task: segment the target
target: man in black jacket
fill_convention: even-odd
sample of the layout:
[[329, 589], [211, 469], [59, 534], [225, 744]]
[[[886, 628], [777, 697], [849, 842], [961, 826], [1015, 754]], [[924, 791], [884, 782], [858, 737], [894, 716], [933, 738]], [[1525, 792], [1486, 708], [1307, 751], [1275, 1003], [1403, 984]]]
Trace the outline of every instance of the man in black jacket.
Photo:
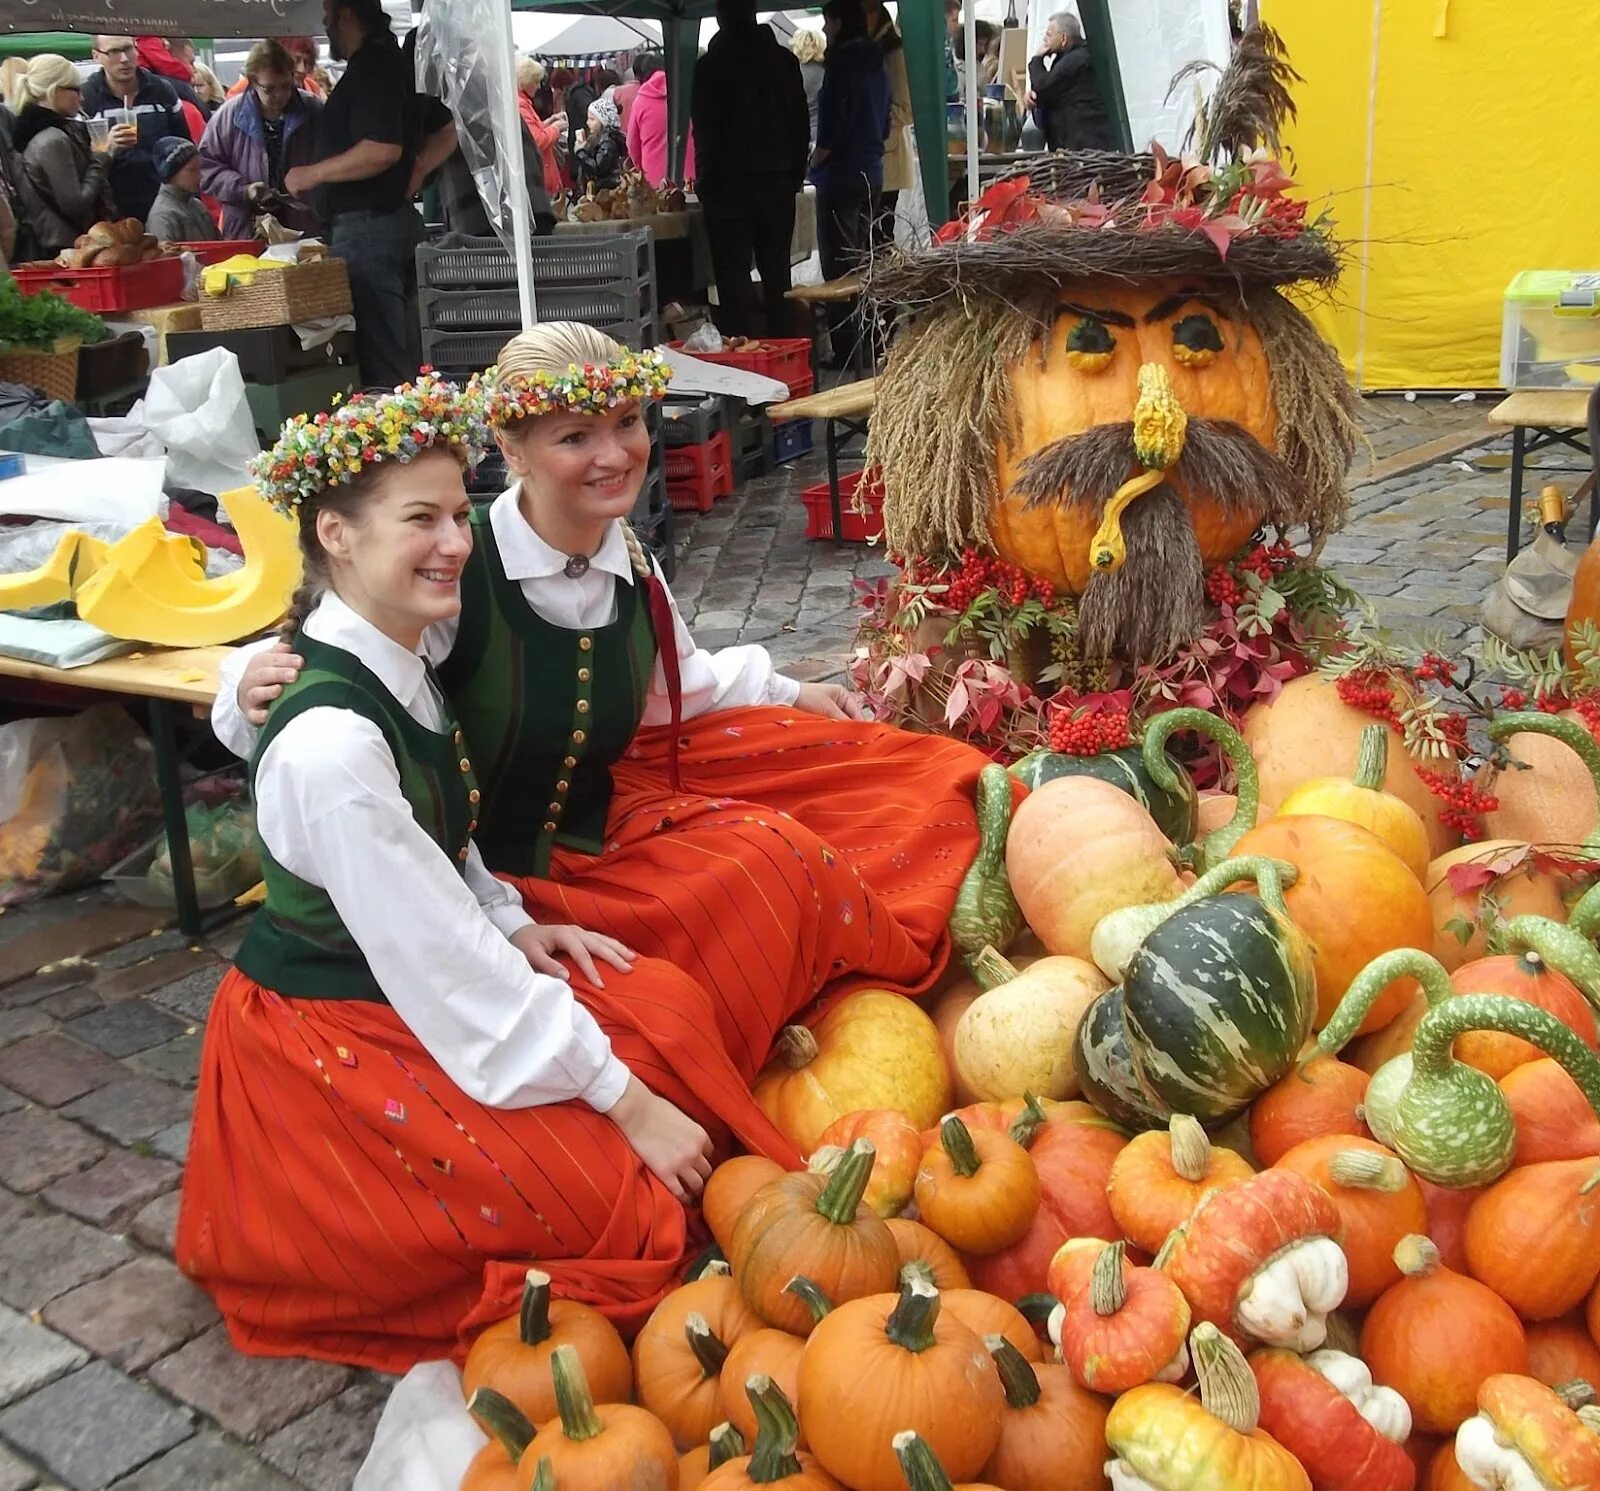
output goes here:
[[1116, 149], [1120, 148], [1105, 111], [1091, 57], [1078, 18], [1067, 11], [1050, 16], [1041, 47], [1029, 64], [1030, 102], [1050, 150]]
[[752, 257], [761, 279], [768, 337], [790, 335], [792, 316], [786, 294], [790, 287], [790, 249], [794, 227], [796, 196], [803, 186], [810, 146], [809, 112], [799, 63], [768, 26], [757, 23], [754, 0], [717, 0], [718, 31], [694, 69], [692, 115], [696, 155], [696, 189], [703, 209], [719, 301], [717, 323], [724, 335], [756, 335], [754, 294], [750, 278]]
[[82, 110], [90, 118], [127, 110], [139, 136], [136, 145], [111, 157], [109, 179], [118, 214], [146, 220], [160, 186], [155, 161], [157, 143], [166, 138], [191, 139], [175, 90], [168, 81], [138, 65], [136, 43], [132, 36], [95, 35], [92, 52], [102, 69], [87, 80], [82, 91]]

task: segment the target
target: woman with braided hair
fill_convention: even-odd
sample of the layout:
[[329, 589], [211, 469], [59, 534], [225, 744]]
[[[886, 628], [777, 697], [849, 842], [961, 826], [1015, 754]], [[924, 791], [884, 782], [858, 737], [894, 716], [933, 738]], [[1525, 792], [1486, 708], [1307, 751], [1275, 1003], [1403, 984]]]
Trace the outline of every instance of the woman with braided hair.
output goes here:
[[[461, 615], [430, 627], [422, 643], [465, 733], [482, 795], [476, 837], [488, 867], [516, 888], [535, 921], [583, 926], [640, 954], [626, 978], [607, 975], [606, 996], [637, 1012], [652, 1033], [672, 1015], [695, 1026], [687, 1048], [708, 1070], [735, 1072], [730, 1091], [693, 1082], [654, 1089], [707, 1128], [719, 1155], [734, 1141], [791, 1164], [799, 1158], [753, 1107], [748, 1090], [780, 1029], [827, 997], [865, 986], [915, 993], [932, 986], [949, 962], [951, 909], [979, 845], [973, 792], [986, 757], [959, 742], [869, 724], [846, 689], [784, 679], [762, 647], [697, 648], [664, 582], [625, 524], [643, 480], [650, 452], [641, 403], [664, 392], [668, 370], [655, 354], [632, 354], [592, 328], [553, 322], [514, 337], [488, 383], [487, 412], [516, 483], [472, 518], [473, 548], [461, 571]], [[269, 648], [228, 669], [213, 717], [220, 737], [243, 753], [253, 724], [301, 665], [297, 656]], [[622, 1321], [636, 1320], [654, 1298], [643, 1288], [602, 1299]], [[500, 1313], [513, 1309], [521, 1275], [505, 1270]], [[580, 965], [572, 985], [584, 1005], [593, 1001]]]

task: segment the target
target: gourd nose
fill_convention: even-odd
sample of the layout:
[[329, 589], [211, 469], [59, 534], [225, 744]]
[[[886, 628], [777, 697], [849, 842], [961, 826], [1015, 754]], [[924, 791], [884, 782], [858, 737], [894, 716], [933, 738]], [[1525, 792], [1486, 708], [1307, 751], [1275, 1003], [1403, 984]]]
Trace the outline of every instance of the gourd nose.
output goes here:
[[1174, 464], [1182, 453], [1187, 425], [1187, 416], [1173, 389], [1167, 368], [1157, 363], [1143, 363], [1137, 374], [1138, 393], [1133, 416], [1133, 439], [1135, 456], [1146, 469], [1163, 470]]

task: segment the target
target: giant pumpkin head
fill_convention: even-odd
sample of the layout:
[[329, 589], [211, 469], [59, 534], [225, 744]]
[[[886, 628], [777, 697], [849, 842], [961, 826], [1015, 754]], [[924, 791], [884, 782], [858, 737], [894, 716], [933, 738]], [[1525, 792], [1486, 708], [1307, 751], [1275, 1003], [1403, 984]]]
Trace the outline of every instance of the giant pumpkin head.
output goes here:
[[[927, 559], [985, 547], [1080, 599], [1080, 636], [1087, 655], [1154, 661], [1197, 636], [1205, 625], [1204, 570], [1233, 556], [1262, 524], [1305, 525], [1315, 546], [1346, 514], [1345, 474], [1357, 440], [1352, 395], [1334, 351], [1278, 287], [1297, 281], [1331, 282], [1339, 266], [1332, 244], [1284, 194], [1290, 178], [1213, 114], [1204, 145], [1218, 160], [1064, 152], [993, 188], [943, 240], [874, 270], [872, 293], [911, 315], [878, 379], [868, 458], [883, 469], [886, 536], [892, 552]], [[1284, 110], [1289, 71], [1270, 31], [1253, 29], [1229, 68], [1251, 69]], [[1224, 82], [1216, 96], [1241, 97]]]

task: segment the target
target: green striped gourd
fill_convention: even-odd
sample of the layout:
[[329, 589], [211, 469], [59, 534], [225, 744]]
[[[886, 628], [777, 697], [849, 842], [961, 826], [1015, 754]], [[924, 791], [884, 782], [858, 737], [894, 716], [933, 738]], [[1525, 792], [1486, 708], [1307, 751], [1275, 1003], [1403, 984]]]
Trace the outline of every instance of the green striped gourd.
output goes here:
[[1004, 853], [1013, 804], [1012, 785], [1004, 767], [992, 763], [981, 770], [976, 787], [976, 808], [980, 839], [978, 853], [961, 884], [949, 921], [953, 945], [964, 954], [973, 955], [989, 945], [1002, 953], [1018, 935], [1023, 920], [1006, 872]]

